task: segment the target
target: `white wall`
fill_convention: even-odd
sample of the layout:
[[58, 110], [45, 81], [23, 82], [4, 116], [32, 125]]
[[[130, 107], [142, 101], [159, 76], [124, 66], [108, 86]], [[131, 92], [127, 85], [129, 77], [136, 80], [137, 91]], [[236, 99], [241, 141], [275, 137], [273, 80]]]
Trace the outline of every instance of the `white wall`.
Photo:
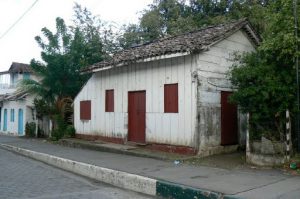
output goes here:
[[[231, 85], [228, 80], [227, 73], [232, 65], [233, 54], [237, 52], [251, 52], [255, 50], [254, 45], [249, 41], [247, 37], [241, 30], [226, 39], [212, 46], [209, 51], [200, 54], [197, 60], [198, 69], [197, 73], [200, 81], [200, 85], [198, 89], [198, 96], [199, 122], [198, 120], [200, 150], [207, 150], [207, 147], [213, 147], [221, 145], [221, 91], [232, 91]], [[240, 142], [245, 142], [244, 132], [240, 131]], [[239, 123], [239, 130], [242, 130], [241, 125], [243, 124]]]
[[[238, 31], [233, 35], [222, 41], [212, 46], [209, 51], [194, 55], [189, 55], [173, 58], [164, 59], [142, 63], [138, 63], [127, 66], [118, 67], [110, 70], [95, 73], [83, 88], [76, 98], [74, 104], [74, 122], [77, 133], [82, 134], [97, 135], [122, 138], [126, 140], [127, 134], [128, 116], [127, 112], [128, 96], [128, 91], [146, 90], [146, 142], [151, 142], [185, 146], [200, 147], [213, 146], [220, 145], [220, 90], [231, 90], [226, 79], [226, 73], [232, 64], [229, 59], [232, 53], [238, 51], [253, 51], [254, 47], [242, 32]], [[169, 83], [178, 83], [179, 87], [179, 113], [164, 113], [164, 85]], [[91, 100], [92, 107], [91, 120], [85, 121], [80, 120], [80, 108], [79, 104], [81, 100]], [[115, 109], [115, 113], [108, 113], [104, 112], [105, 104], [105, 89], [114, 89]], [[200, 114], [197, 117], [197, 106]]]
[[[22, 109], [23, 111], [23, 135], [25, 135], [25, 128], [26, 122], [32, 122], [33, 120], [32, 113], [32, 109], [29, 107], [32, 107], [33, 97], [31, 96], [29, 96], [24, 99], [25, 100], [11, 101], [4, 101], [3, 104], [1, 111], [1, 127], [0, 131], [4, 133], [13, 134], [18, 135], [18, 120], [19, 118], [18, 113], [19, 109]], [[4, 117], [4, 110], [7, 109], [7, 131], [3, 131]], [[11, 122], [11, 109], [14, 109], [14, 122]]]
[[[10, 94], [14, 93], [17, 89], [16, 90], [17, 84], [18, 82], [23, 79], [23, 72], [22, 74], [14, 73], [14, 75], [18, 75], [17, 76], [15, 84], [12, 84], [12, 82], [11, 78], [12, 72], [11, 74], [7, 73], [9, 74], [4, 74], [0, 75], [0, 95], [9, 94]], [[41, 78], [39, 78], [35, 75], [31, 73], [30, 75], [30, 79], [32, 79], [36, 81], [40, 81]]]
[[[115, 68], [111, 70], [95, 73], [77, 96], [74, 103], [74, 113], [75, 127], [78, 133], [122, 138], [126, 140], [127, 135], [128, 115], [128, 91], [146, 90], [146, 142], [164, 143], [168, 144], [188, 146], [193, 146], [196, 117], [196, 98], [195, 94], [196, 86], [192, 79], [192, 72], [196, 70], [195, 57], [191, 56], [182, 56], [182, 57], [163, 59], [159, 61], [154, 61]], [[178, 83], [179, 101], [179, 113], [164, 113], [164, 84]], [[91, 100], [92, 108], [91, 121], [80, 121], [80, 106], [79, 104], [81, 100]], [[114, 113], [109, 113], [105, 112], [105, 89], [114, 89]]]
[[[16, 86], [18, 82], [24, 79], [24, 73], [10, 73], [10, 76], [11, 82], [9, 83], [13, 84], [12, 79], [13, 77], [12, 76], [14, 75], [16, 79], [13, 80], [15, 81], [14, 84], [15, 82], [14, 86]], [[28, 74], [30, 75], [29, 78], [33, 80], [38, 81], [40, 80], [35, 74], [31, 73]]]

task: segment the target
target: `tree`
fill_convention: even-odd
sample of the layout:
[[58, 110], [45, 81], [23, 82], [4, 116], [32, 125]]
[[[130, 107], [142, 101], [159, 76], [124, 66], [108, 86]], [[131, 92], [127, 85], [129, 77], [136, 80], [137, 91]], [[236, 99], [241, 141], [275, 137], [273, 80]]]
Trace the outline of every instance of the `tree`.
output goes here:
[[150, 8], [144, 10], [138, 24], [132, 24], [127, 27], [123, 35], [119, 40], [120, 46], [124, 48], [140, 43], [147, 42], [158, 39], [165, 36], [175, 35], [199, 29], [206, 26], [224, 23], [228, 21], [247, 17], [254, 27], [259, 33], [263, 33], [265, 29], [265, 18], [266, 10], [272, 1], [262, 0], [222, 0], [218, 1], [214, 0], [189, 0], [189, 2], [182, 0], [157, 0], [148, 7]]
[[68, 117], [70, 114], [66, 111], [72, 102], [72, 100], [77, 94], [90, 75], [81, 75], [79, 71], [82, 67], [101, 61], [108, 56], [104, 49], [103, 40], [100, 33], [101, 23], [87, 10], [76, 4], [74, 8], [75, 16], [74, 25], [70, 27], [67, 27], [63, 19], [58, 17], [56, 20], [56, 32], [54, 33], [47, 28], [42, 28], [43, 37], [37, 35], [35, 38], [42, 50], [41, 54], [42, 62], [33, 59], [30, 64], [34, 72], [40, 79], [40, 81], [36, 81], [31, 79], [21, 81], [21, 89], [35, 94], [39, 97], [35, 104], [39, 106], [44, 115], [48, 115], [53, 122], [54, 131], [61, 128], [68, 122]]
[[261, 0], [222, 0], [218, 1], [196, 0], [190, 0], [191, 10], [191, 14], [198, 27], [206, 25], [216, 24], [223, 23], [230, 20], [244, 18], [248, 18], [248, 19], [254, 27], [258, 33], [262, 33], [264, 30], [265, 22], [264, 17], [265, 19], [265, 12], [271, 1]]
[[149, 10], [145, 10], [141, 18], [140, 22], [140, 26], [144, 34], [145, 40], [150, 41], [166, 35], [174, 35], [193, 30], [197, 27], [189, 10], [189, 6], [186, 5], [184, 1], [172, 0], [157, 0], [151, 5]]
[[296, 56], [295, 47], [297, 41], [294, 35], [294, 22], [292, 5], [292, 0], [279, 0], [270, 3], [267, 10], [266, 17], [266, 28], [264, 34], [264, 40], [259, 48], [255, 52], [241, 56], [236, 64], [230, 74], [232, 83], [238, 90], [232, 96], [232, 101], [238, 103], [243, 111], [251, 114], [250, 118], [252, 131], [250, 132], [253, 138], [259, 138], [261, 135], [276, 139], [283, 139], [285, 117], [284, 113], [287, 109], [295, 113], [296, 98], [295, 95], [296, 91], [295, 80], [294, 58]]
[[258, 139], [262, 136], [278, 140], [283, 139], [285, 120], [285, 112], [287, 109], [292, 110], [294, 109], [295, 97], [294, 93], [295, 89], [293, 70], [285, 68], [274, 63], [271, 63], [266, 59], [264, 54], [259, 50], [258, 52], [245, 55], [239, 59], [240, 62], [234, 66], [231, 72], [231, 79], [232, 83], [237, 90], [231, 97], [231, 100], [239, 105], [241, 109], [244, 113], [250, 113], [251, 133], [251, 138]]
[[130, 47], [134, 45], [137, 45], [143, 43], [143, 35], [142, 31], [138, 25], [134, 24], [131, 24], [127, 25], [123, 25], [123, 27], [122, 28], [124, 33], [120, 36], [119, 36], [118, 40], [120, 48], [125, 49]]
[[[74, 14], [73, 24], [70, 28], [74, 36], [77, 32], [83, 36], [85, 48], [83, 53], [88, 61], [88, 63], [82, 63], [85, 65], [91, 64], [96, 62], [100, 59], [105, 59], [110, 53], [114, 52], [117, 48], [115, 41], [114, 42], [116, 36], [113, 31], [113, 25], [109, 23], [102, 21], [98, 16], [94, 16], [87, 8], [82, 8], [79, 4], [75, 3], [74, 9], [75, 15]], [[95, 53], [99, 51], [101, 53]]]

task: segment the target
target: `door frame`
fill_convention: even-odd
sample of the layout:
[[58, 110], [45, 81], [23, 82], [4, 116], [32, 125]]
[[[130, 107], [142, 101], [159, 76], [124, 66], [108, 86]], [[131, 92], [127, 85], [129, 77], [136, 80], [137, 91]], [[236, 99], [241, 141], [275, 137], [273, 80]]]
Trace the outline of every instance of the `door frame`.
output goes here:
[[7, 117], [7, 109], [5, 108], [3, 112], [4, 112], [3, 121], [3, 131], [7, 131], [8, 115]]
[[[136, 91], [128, 91], [128, 101], [127, 105], [129, 105], [127, 106], [128, 112], [128, 123], [127, 142], [131, 142], [135, 143], [144, 144], [146, 143], [146, 106], [147, 108], [146, 103], [146, 90], [138, 90]], [[145, 123], [143, 135], [144, 135], [144, 140], [142, 141], [138, 141], [130, 140], [130, 133], [131, 135], [130, 130], [130, 111], [131, 113], [130, 108], [130, 104], [129, 106], [130, 101], [130, 94], [134, 94], [132, 93], [143, 93], [145, 98], [145, 103], [144, 101], [145, 107], [144, 120], [145, 118], [144, 125]]]
[[[222, 146], [231, 145], [235, 145], [239, 143], [238, 121], [238, 110], [237, 105], [233, 104], [230, 104], [228, 101], [228, 97], [234, 92], [230, 91], [221, 91], [221, 144]], [[234, 129], [230, 129], [231, 131], [232, 132], [228, 133], [228, 124], [227, 123], [229, 122], [225, 122], [225, 118], [232, 118], [232, 116], [234, 120], [233, 123], [229, 124], [229, 126], [233, 128]], [[232, 115], [228, 116], [228, 112], [225, 113], [224, 111], [226, 110], [223, 109], [229, 109], [229, 114], [230, 112], [230, 111], [235, 110], [233, 116]], [[226, 96], [226, 101], [224, 101], [223, 96]], [[230, 136], [230, 138], [227, 137]]]

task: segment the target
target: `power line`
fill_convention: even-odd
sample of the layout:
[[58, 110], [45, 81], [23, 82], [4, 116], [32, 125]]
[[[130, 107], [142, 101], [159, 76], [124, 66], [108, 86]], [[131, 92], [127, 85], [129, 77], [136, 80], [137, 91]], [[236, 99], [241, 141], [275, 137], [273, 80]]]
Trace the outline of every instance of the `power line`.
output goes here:
[[15, 21], [0, 37], [0, 40], [10, 32], [21, 20], [34, 6], [39, 0], [35, 0], [31, 6]]

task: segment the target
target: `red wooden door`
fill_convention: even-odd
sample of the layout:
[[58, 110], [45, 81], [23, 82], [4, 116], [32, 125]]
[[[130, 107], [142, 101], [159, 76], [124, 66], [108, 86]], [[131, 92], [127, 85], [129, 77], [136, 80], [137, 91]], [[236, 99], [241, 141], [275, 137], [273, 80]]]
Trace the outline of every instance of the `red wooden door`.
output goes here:
[[134, 92], [128, 92], [128, 141], [130, 141], [140, 143], [145, 143], [145, 139], [146, 119], [146, 91], [136, 91]]
[[238, 138], [237, 119], [237, 106], [234, 104], [229, 103], [228, 100], [229, 96], [233, 93], [229, 92], [222, 91], [221, 94], [221, 145], [230, 145], [237, 144], [238, 142]]

